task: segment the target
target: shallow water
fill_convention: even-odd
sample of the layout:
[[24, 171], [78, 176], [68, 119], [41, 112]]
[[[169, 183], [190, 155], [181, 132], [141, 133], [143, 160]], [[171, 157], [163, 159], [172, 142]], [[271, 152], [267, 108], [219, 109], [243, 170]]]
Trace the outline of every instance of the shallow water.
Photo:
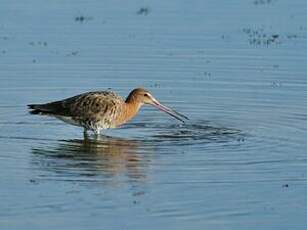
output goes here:
[[[307, 115], [307, 44], [307, 2], [302, 0], [198, 1], [124, 1], [76, 1], [72, 2], [54, 1], [22, 1], [2, 0], [0, 10], [0, 180], [0, 229], [217, 229], [305, 229], [307, 208], [307, 143], [306, 139]], [[32, 116], [27, 112], [26, 104], [45, 102], [64, 98], [86, 91], [112, 89], [124, 96], [135, 86], [145, 86], [162, 102], [189, 116], [190, 120], [184, 125], [150, 107], [145, 107], [133, 121], [119, 129], [106, 131], [106, 136], [84, 138], [81, 129], [47, 117]]]

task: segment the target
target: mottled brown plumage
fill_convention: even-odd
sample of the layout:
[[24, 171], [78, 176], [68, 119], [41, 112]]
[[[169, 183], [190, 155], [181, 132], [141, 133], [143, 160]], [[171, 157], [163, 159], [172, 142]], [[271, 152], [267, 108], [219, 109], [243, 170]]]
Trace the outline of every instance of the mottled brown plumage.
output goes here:
[[178, 119], [182, 121], [188, 118], [181, 114], [162, 105], [146, 90], [141, 88], [137, 88], [130, 92], [130, 93], [125, 101], [115, 93], [111, 91], [104, 91], [88, 92], [62, 100], [43, 104], [32, 104], [28, 105], [31, 114], [35, 114], [50, 115], [71, 124], [84, 127], [85, 131], [91, 130], [98, 134], [99, 134], [101, 129], [115, 128], [125, 123], [134, 117], [143, 104], [148, 104], [152, 105]]

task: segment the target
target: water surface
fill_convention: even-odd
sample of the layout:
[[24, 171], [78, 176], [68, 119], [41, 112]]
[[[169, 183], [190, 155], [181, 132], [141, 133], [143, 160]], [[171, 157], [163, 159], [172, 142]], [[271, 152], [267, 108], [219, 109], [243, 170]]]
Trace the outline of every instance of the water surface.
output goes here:
[[[22, 1], [2, 0], [0, 10], [0, 190], [0, 229], [260, 229], [305, 229], [307, 208], [307, 144], [306, 140], [307, 114], [307, 44], [307, 3], [302, 0], [242, 1], [180, 1], [99, 1]], [[119, 129], [108, 131], [98, 139], [83, 137], [82, 129], [67, 125], [55, 119], [29, 115], [25, 104], [57, 100], [87, 91], [112, 89], [124, 96], [137, 86], [148, 88], [160, 101], [189, 116], [189, 122], [182, 124], [153, 108], [145, 107], [133, 121]]]

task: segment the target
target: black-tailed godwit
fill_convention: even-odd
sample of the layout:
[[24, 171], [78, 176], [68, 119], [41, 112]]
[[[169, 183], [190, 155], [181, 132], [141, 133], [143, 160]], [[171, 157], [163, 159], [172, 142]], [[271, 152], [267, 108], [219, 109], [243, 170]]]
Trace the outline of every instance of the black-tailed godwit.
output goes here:
[[102, 129], [115, 128], [125, 123], [134, 117], [138, 112], [142, 105], [147, 104], [151, 105], [183, 122], [187, 117], [163, 105], [154, 98], [150, 92], [142, 88], [137, 88], [132, 90], [125, 100], [114, 92], [110, 91], [102, 91], [88, 92], [65, 99], [44, 104], [32, 104], [28, 105], [31, 114], [37, 114], [53, 116], [67, 123], [78, 126], [84, 127], [85, 134], [89, 130], [93, 131], [95, 134], [99, 134]]

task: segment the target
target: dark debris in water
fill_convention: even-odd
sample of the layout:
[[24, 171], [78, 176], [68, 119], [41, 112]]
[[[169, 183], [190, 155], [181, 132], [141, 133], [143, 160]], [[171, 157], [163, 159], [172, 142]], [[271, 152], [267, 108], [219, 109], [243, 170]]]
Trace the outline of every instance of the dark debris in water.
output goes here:
[[196, 73], [196, 74], [193, 78], [193, 80], [211, 80], [213, 79], [212, 74], [211, 72], [207, 71], [203, 71]]
[[254, 0], [253, 3], [255, 5], [268, 5], [276, 2], [278, 0]]
[[273, 67], [274, 69], [278, 69], [279, 67], [279, 65], [278, 64], [274, 64]]
[[29, 181], [32, 185], [33, 184], [37, 185], [38, 183], [38, 181], [34, 179], [29, 179]]
[[48, 44], [46, 41], [40, 41], [34, 42], [36, 41], [32, 41], [28, 43], [30, 44], [28, 45], [35, 46], [41, 46], [45, 47], [49, 45]]
[[9, 37], [7, 36], [0, 36], [0, 39], [3, 40], [9, 40]]
[[244, 28], [243, 27], [242, 32], [248, 36], [248, 41], [250, 45], [257, 46], [263, 46], [278, 45], [282, 43], [283, 42], [300, 38], [299, 34], [291, 33], [282, 34], [270, 31], [273, 28], [267, 29], [264, 27], [260, 27], [258, 28]]
[[139, 15], [142, 15], [147, 16], [151, 11], [149, 7], [142, 7], [136, 12], [138, 16]]
[[161, 86], [161, 84], [159, 83], [154, 83], [149, 85], [151, 86], [149, 87], [154, 88], [160, 88]]
[[67, 54], [66, 55], [67, 57], [76, 56], [79, 54], [79, 51], [73, 51]]
[[83, 23], [89, 21], [93, 20], [93, 17], [90, 17], [81, 15], [76, 17], [73, 19], [77, 22]]
[[248, 40], [250, 45], [263, 45], [268, 46], [274, 44], [280, 44], [281, 42], [280, 38], [282, 37], [277, 33], [274, 33], [266, 32], [264, 28], [258, 28], [254, 29], [250, 28], [244, 28], [242, 31], [248, 36]]
[[301, 26], [300, 25], [299, 30], [303, 31], [307, 30], [307, 26]]
[[273, 81], [271, 84], [271, 87], [274, 88], [279, 88], [283, 86], [282, 83], [282, 82]]
[[298, 38], [298, 35], [294, 34], [289, 34], [285, 36], [289, 39], [294, 39]]

